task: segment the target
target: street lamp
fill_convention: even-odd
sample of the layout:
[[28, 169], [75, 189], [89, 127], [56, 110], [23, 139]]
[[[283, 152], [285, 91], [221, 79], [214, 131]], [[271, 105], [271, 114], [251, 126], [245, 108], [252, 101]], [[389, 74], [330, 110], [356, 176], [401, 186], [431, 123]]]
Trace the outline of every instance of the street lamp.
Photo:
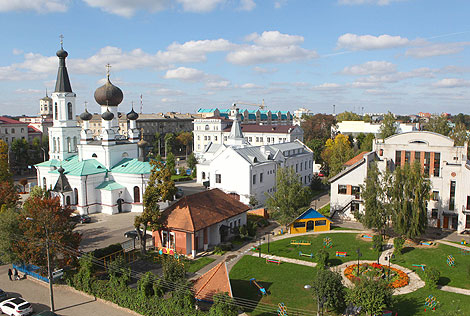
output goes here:
[[[45, 228], [46, 240], [47, 261], [48, 269], [49, 288], [50, 294], [50, 299], [51, 311], [54, 312], [55, 310], [54, 306], [53, 287], [53, 282], [51, 264], [50, 258], [49, 239], [49, 235], [47, 227], [45, 224], [43, 224], [44, 230]], [[25, 218], [30, 221], [34, 221], [36, 220], [30, 217]]]
[[360, 258], [362, 255], [361, 251], [360, 253], [360, 248], [357, 248], [356, 253], [357, 251], [358, 258], [357, 271], [357, 275], [359, 278], [359, 270], [360, 272], [359, 267], [359, 262]]
[[390, 280], [390, 274], [391, 260], [395, 258], [394, 254], [391, 252], [389, 252], [388, 255], [388, 257], [386, 257], [386, 261], [387, 259], [389, 264], [388, 265], [389, 267], [388, 272], [388, 283]]
[[274, 232], [268, 232], [266, 233], [267, 237], [267, 250], [269, 254], [270, 252], [270, 245], [269, 247], [270, 243], [270, 235], [274, 235]]

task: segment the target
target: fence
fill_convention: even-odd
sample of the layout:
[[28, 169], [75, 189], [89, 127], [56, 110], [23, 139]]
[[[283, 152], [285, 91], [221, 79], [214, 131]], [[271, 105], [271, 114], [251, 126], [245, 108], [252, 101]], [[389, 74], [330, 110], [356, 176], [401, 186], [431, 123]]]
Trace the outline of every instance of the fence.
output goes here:
[[39, 267], [38, 267], [34, 265], [18, 265], [12, 264], [13, 268], [18, 270], [20, 272], [24, 273], [25, 275], [29, 275], [39, 280], [49, 283], [49, 279], [35, 272], [33, 272], [39, 270]]

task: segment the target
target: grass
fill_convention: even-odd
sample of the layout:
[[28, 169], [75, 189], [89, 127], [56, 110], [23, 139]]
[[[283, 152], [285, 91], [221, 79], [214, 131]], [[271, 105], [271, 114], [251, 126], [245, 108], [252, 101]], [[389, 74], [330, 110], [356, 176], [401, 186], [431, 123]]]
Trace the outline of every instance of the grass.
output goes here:
[[188, 273], [194, 273], [198, 271], [204, 267], [205, 266], [215, 261], [215, 259], [207, 257], [203, 257], [196, 260], [189, 260], [185, 262], [185, 265]]
[[324, 216], [328, 216], [329, 218], [330, 214], [330, 203], [328, 203], [328, 204], [319, 209], [318, 212]]
[[353, 231], [357, 231], [358, 229], [353, 228], [343, 227], [332, 225], [331, 225], [330, 229], [333, 230], [344, 230]]
[[[391, 262], [416, 271], [422, 279], [424, 279], [422, 270], [419, 268], [413, 268], [411, 264], [426, 264], [427, 267], [433, 267], [439, 270], [441, 275], [439, 282], [440, 285], [447, 285], [461, 288], [470, 289], [470, 255], [462, 255], [459, 248], [441, 244], [436, 247], [422, 248], [408, 247], [404, 248], [402, 255]], [[447, 255], [452, 255], [455, 259], [455, 267], [449, 267], [447, 264]]]
[[[308, 310], [313, 314], [316, 309], [316, 304], [310, 291], [303, 289], [304, 285], [311, 284], [316, 273], [316, 269], [311, 267], [287, 263], [278, 264], [266, 264], [265, 259], [250, 256], [246, 255], [230, 270], [230, 278], [232, 289], [234, 296], [247, 300], [254, 301], [255, 305], [245, 310], [252, 315], [271, 315], [276, 312], [278, 304], [282, 302], [286, 305], [289, 315], [294, 313], [293, 308]], [[262, 296], [259, 290], [248, 281], [253, 278], [270, 293], [266, 296]], [[259, 302], [272, 305], [272, 309], [257, 303]], [[243, 301], [246, 306], [247, 301]]]
[[[355, 238], [359, 235], [355, 233], [346, 233], [328, 234], [300, 236], [284, 239], [273, 242], [269, 244], [270, 252], [268, 253], [278, 256], [316, 262], [315, 254], [321, 249], [323, 249], [323, 239], [330, 236], [333, 246], [332, 248], [326, 248], [329, 254], [329, 266], [335, 266], [353, 260], [357, 260], [356, 249], [359, 247], [362, 254], [361, 259], [364, 260], [377, 260], [377, 253], [372, 250], [372, 243]], [[289, 244], [293, 240], [302, 240], [311, 242], [311, 246], [298, 246]], [[299, 257], [299, 251], [309, 254], [313, 253], [314, 255], [313, 259], [308, 257]], [[347, 257], [335, 257], [336, 251], [347, 252]], [[266, 243], [261, 246], [261, 250], [263, 253], [267, 253], [267, 245]]]

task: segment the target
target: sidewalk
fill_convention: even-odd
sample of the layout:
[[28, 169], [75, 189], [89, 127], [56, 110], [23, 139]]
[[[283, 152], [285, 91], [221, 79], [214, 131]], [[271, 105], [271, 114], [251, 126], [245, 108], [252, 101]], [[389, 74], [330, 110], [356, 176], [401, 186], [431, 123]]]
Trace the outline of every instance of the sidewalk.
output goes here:
[[[280, 263], [284, 262], [302, 265], [307, 266], [314, 267], [318, 264], [314, 262], [310, 262], [302, 260], [289, 258], [266, 254], [261, 253], [261, 258], [264, 258], [278, 260], [282, 262]], [[259, 253], [252, 253], [252, 256], [255, 257], [259, 257]]]

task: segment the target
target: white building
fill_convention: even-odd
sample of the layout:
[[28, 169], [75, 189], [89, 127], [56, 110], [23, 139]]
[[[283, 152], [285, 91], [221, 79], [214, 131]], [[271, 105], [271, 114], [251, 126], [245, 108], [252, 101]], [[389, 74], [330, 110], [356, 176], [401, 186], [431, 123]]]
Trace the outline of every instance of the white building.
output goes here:
[[[280, 143], [291, 142], [297, 139], [303, 142], [303, 131], [300, 126], [288, 125], [277, 125], [241, 124], [241, 129], [246, 141], [253, 146], [267, 145], [271, 145]], [[232, 120], [222, 117], [208, 117], [194, 120], [194, 154], [198, 157], [203, 153], [209, 144], [217, 144], [221, 145], [226, 143], [232, 127]]]
[[352, 218], [351, 209], [363, 210], [363, 206], [359, 196], [360, 190], [359, 185], [364, 183], [367, 173], [367, 166], [373, 161], [377, 161], [379, 169], [383, 171], [387, 168], [393, 169], [399, 166], [419, 160], [425, 175], [428, 175], [431, 182], [432, 190], [431, 199], [428, 203], [428, 222], [430, 226], [461, 231], [470, 229], [470, 161], [467, 161], [467, 143], [463, 146], [455, 146], [453, 140], [442, 135], [430, 132], [409, 132], [392, 136], [384, 140], [374, 140], [373, 151], [369, 153], [363, 153], [351, 160], [345, 170], [331, 179], [331, 208], [338, 211], [343, 216]]
[[[118, 137], [118, 106], [124, 97], [121, 90], [110, 82], [108, 74], [106, 83], [95, 91], [94, 98], [101, 107], [102, 129], [98, 140], [93, 139], [93, 134], [89, 125], [92, 115], [87, 110], [79, 116], [84, 122], [82, 128], [78, 125], [75, 113], [76, 94], [72, 90], [65, 63], [68, 53], [62, 49], [57, 52], [59, 59], [59, 66], [55, 90], [52, 95], [53, 109], [53, 125], [49, 130], [49, 152], [50, 160], [36, 165], [38, 184], [52, 191], [54, 195], [60, 196], [62, 205], [70, 205], [81, 213], [89, 213], [102, 212], [110, 214], [126, 211], [134, 211], [139, 212], [143, 211], [142, 198], [150, 172], [150, 164], [143, 161], [143, 149], [147, 143], [139, 140], [139, 132], [135, 124], [138, 114], [133, 110], [126, 116], [130, 120], [127, 138]], [[142, 151], [139, 156], [139, 146]]]
[[[344, 135], [349, 135], [356, 136], [361, 133], [367, 134], [371, 133], [377, 136], [380, 134], [381, 123], [373, 123], [361, 121], [342, 121], [331, 127], [332, 135], [340, 133]], [[419, 123], [404, 123], [396, 122], [396, 133], [404, 133], [419, 130]]]
[[241, 202], [248, 204], [251, 196], [255, 197], [259, 204], [264, 204], [267, 194], [275, 192], [277, 170], [281, 167], [293, 167], [304, 185], [309, 185], [311, 181], [313, 164], [313, 152], [298, 139], [290, 142], [256, 146], [251, 145], [244, 136], [238, 118], [238, 111], [235, 107], [230, 115], [233, 121], [229, 135], [223, 144], [209, 143], [200, 157], [197, 167], [197, 183], [205, 183], [212, 188], [218, 188], [228, 193], [234, 193], [239, 196]]

